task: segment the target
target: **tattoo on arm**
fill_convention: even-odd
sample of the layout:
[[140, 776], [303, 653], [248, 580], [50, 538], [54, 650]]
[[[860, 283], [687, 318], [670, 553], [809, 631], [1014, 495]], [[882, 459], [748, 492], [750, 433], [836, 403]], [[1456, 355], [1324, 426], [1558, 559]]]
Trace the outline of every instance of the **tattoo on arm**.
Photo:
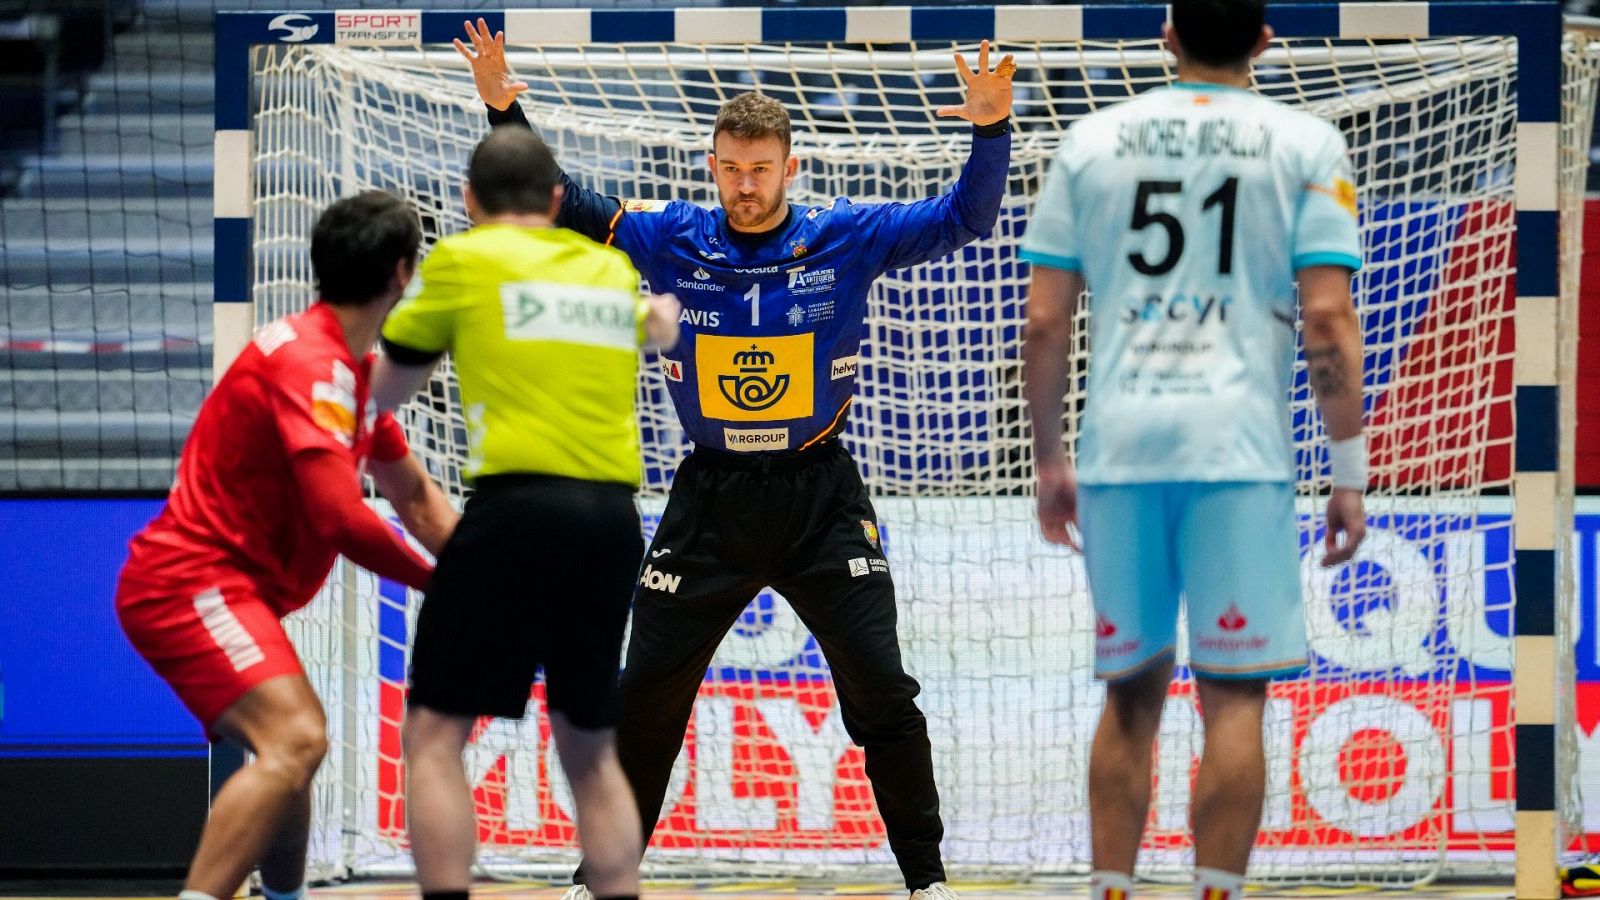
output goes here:
[[1349, 380], [1341, 361], [1338, 347], [1324, 347], [1313, 349], [1308, 348], [1304, 353], [1310, 382], [1316, 393], [1320, 396], [1329, 398], [1343, 396], [1349, 387]]

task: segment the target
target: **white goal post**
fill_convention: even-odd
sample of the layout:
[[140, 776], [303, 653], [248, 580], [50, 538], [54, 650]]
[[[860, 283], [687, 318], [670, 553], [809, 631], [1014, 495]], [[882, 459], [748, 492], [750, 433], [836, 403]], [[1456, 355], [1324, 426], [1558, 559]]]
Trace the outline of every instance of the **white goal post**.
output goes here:
[[[1174, 77], [1158, 38], [1164, 5], [915, 8], [223, 12], [216, 17], [216, 366], [220, 372], [255, 327], [314, 299], [307, 247], [313, 219], [334, 198], [374, 186], [402, 194], [422, 211], [426, 244], [468, 226], [458, 196], [467, 152], [488, 129], [468, 71], [449, 44], [468, 14], [506, 32], [512, 69], [532, 86], [522, 104], [573, 178], [624, 199], [714, 201], [703, 159], [718, 104], [755, 87], [790, 107], [802, 172], [790, 196], [802, 204], [919, 200], [949, 187], [967, 154], [967, 129], [932, 114], [958, 95], [951, 55], [989, 37], [1019, 62], [1010, 185], [996, 232], [946, 259], [887, 274], [873, 289], [847, 441], [877, 502], [898, 587], [907, 667], [923, 684], [953, 876], [1025, 880], [1087, 872], [1086, 743], [1102, 694], [1090, 677], [1093, 624], [1080, 560], [1046, 547], [1035, 532], [1019, 354], [1027, 269], [1014, 255], [1050, 156], [1073, 119]], [[1355, 287], [1366, 343], [1366, 392], [1373, 471], [1368, 542], [1357, 562], [1335, 573], [1304, 566], [1313, 667], [1306, 677], [1274, 686], [1268, 712], [1269, 802], [1251, 876], [1284, 883], [1407, 885], [1452, 873], [1512, 873], [1519, 897], [1557, 897], [1556, 860], [1585, 829], [1572, 775], [1578, 753], [1572, 694], [1572, 435], [1581, 203], [1600, 52], [1583, 30], [1564, 30], [1557, 2], [1280, 4], [1268, 9], [1278, 39], [1256, 68], [1256, 89], [1336, 122], [1352, 147], [1366, 258]], [[857, 750], [844, 736], [825, 663], [782, 599], [763, 591], [709, 670], [646, 870], [716, 876], [891, 877], [892, 865]], [[407, 871], [398, 729], [415, 597], [345, 563], [291, 629], [327, 706], [333, 749], [316, 786], [312, 861], [320, 876]], [[569, 796], [555, 768], [538, 686], [525, 722], [487, 725], [469, 750], [484, 861], [497, 869], [562, 875], [576, 857]], [[1200, 735], [1191, 681], [1175, 684], [1159, 741], [1154, 810], [1140, 871], [1168, 878], [1192, 861], [1186, 794]], [[448, 368], [404, 417], [415, 450], [459, 498], [464, 422]], [[649, 529], [684, 445], [651, 356], [640, 383]], [[1324, 443], [1302, 372], [1291, 397], [1302, 476], [1303, 545], [1319, 540], [1316, 496], [1328, 488]]]

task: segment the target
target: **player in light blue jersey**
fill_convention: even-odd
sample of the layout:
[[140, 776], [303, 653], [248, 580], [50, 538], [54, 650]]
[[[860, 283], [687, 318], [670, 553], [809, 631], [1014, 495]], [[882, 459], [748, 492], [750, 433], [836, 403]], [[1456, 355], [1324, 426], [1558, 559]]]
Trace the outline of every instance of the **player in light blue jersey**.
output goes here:
[[[1236, 900], [1259, 824], [1266, 775], [1260, 726], [1270, 677], [1300, 673], [1306, 662], [1294, 496], [1296, 476], [1288, 401], [1296, 344], [1297, 298], [1311, 383], [1330, 438], [1334, 488], [1327, 507], [1326, 566], [1350, 560], [1364, 533], [1365, 449], [1362, 428], [1360, 329], [1350, 295], [1350, 276], [1361, 264], [1355, 192], [1341, 134], [1326, 122], [1250, 92], [1250, 62], [1270, 41], [1262, 0], [1174, 0], [1165, 39], [1178, 60], [1178, 81], [1079, 120], [1065, 136], [1039, 199], [1020, 254], [1034, 265], [1024, 359], [1039, 481], [1039, 519], [1047, 541], [1076, 546], [1070, 526], [1078, 522], [1097, 619], [1096, 672], [1107, 684], [1107, 702], [1091, 749], [1090, 780], [1094, 900], [1127, 898], [1151, 794], [1151, 749], [1171, 679], [1180, 595], [1188, 607], [1189, 651], [1205, 722], [1205, 746], [1191, 806], [1198, 900]], [[1063, 405], [1075, 307], [1088, 287], [1090, 371], [1074, 470], [1062, 444]]]

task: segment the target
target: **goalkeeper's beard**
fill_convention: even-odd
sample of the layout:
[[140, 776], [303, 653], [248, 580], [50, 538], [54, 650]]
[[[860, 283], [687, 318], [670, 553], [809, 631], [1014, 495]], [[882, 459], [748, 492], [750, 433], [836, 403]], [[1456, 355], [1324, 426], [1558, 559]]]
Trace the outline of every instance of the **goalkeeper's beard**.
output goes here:
[[[720, 199], [730, 225], [738, 229], [753, 229], [775, 217], [777, 213], [786, 203], [785, 192], [780, 189], [770, 203], [762, 205], [761, 198], [757, 196], [745, 197], [734, 196], [731, 200], [725, 193]], [[757, 205], [741, 204], [740, 200], [754, 200]]]

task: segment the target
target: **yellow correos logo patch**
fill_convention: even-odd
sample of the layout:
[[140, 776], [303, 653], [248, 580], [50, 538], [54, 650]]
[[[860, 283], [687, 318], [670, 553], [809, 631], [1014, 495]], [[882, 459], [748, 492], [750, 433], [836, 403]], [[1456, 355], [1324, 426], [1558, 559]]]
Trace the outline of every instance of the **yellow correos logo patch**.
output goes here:
[[1354, 217], [1359, 215], [1358, 210], [1358, 201], [1356, 189], [1353, 183], [1341, 177], [1335, 177], [1332, 188], [1308, 182], [1305, 186], [1307, 190], [1323, 194], [1331, 198], [1343, 209]]
[[731, 421], [777, 421], [810, 417], [813, 411], [813, 334], [771, 337], [724, 337], [699, 334], [696, 345], [697, 390], [703, 414], [708, 418]]
[[1334, 196], [1339, 205], [1353, 216], [1358, 215], [1357, 196], [1355, 187], [1352, 182], [1341, 178], [1336, 178], [1334, 184]]

